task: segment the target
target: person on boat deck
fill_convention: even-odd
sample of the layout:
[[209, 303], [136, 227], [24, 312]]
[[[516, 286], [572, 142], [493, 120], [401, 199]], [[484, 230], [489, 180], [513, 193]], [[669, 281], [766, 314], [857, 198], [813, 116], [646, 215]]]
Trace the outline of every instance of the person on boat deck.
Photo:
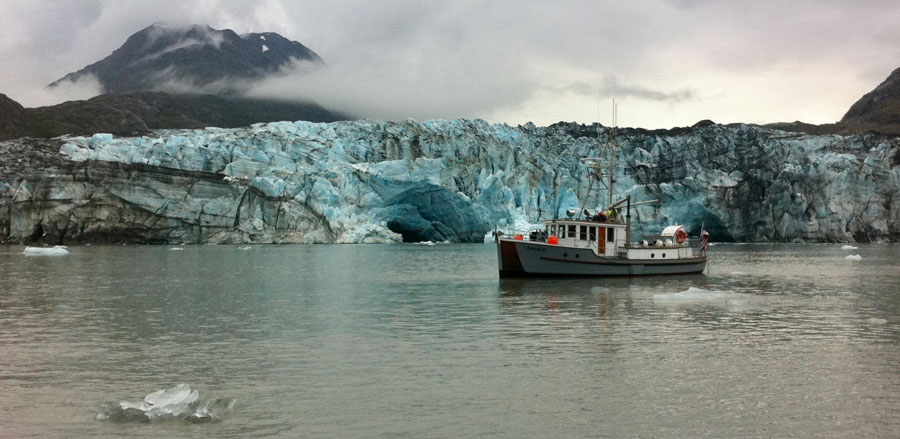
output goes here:
[[593, 221], [604, 222], [606, 221], [607, 217], [607, 215], [603, 212], [597, 212], [592, 218]]

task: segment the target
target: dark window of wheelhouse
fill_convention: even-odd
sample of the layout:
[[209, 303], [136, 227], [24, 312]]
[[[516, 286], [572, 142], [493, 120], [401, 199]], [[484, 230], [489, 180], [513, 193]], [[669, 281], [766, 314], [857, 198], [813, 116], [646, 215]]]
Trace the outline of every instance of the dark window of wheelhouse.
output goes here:
[[589, 226], [589, 240], [592, 242], [596, 240], [596, 227], [594, 226]]
[[581, 225], [583, 226], [579, 226], [579, 236], [580, 240], [587, 240], [587, 226]]
[[568, 225], [568, 236], [572, 237], [573, 239], [576, 235], [576, 225]]
[[615, 238], [615, 230], [617, 229], [612, 228], [608, 228], [606, 234], [608, 243], [609, 242], [614, 242]]

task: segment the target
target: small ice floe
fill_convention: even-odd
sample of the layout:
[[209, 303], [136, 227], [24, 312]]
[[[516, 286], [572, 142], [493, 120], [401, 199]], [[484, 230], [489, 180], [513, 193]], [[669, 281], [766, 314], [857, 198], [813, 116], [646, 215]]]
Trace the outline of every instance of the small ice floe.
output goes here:
[[740, 271], [733, 271], [735, 272], [731, 272], [730, 275], [737, 276], [744, 276], [748, 275], [748, 273]]
[[860, 255], [856, 254], [857, 255], [849, 255], [845, 256], [844, 260], [854, 261], [858, 261], [862, 260], [862, 257]]
[[858, 247], [850, 245], [844, 245], [840, 248], [843, 250], [857, 250], [858, 248]]
[[68, 255], [69, 253], [66, 246], [57, 245], [53, 247], [48, 248], [44, 247], [26, 247], [23, 252], [24, 255], [29, 256], [59, 256]]
[[414, 244], [421, 245], [426, 245], [431, 246], [436, 245], [435, 243], [429, 240], [430, 241], [417, 242]]
[[883, 325], [887, 323], [887, 320], [882, 318], [874, 318], [874, 317], [866, 320], [867, 323], [871, 325]]
[[244, 250], [242, 251], [250, 250], [253, 248], [250, 246], [241, 246], [243, 247], [239, 247], [238, 250]]
[[724, 306], [730, 308], [735, 307], [740, 308], [745, 307], [749, 307], [751, 304], [747, 296], [731, 291], [707, 290], [690, 286], [687, 290], [674, 293], [655, 294], [653, 297], [654, 302], [659, 305], [672, 306], [677, 306], [693, 304], [704, 305], [715, 305]]
[[172, 247], [167, 250], [174, 251], [182, 251], [185, 249], [182, 247]]
[[171, 388], [160, 390], [150, 393], [141, 400], [133, 401], [109, 402], [102, 404], [94, 420], [121, 423], [145, 423], [161, 421], [180, 421], [192, 423], [203, 423], [220, 421], [231, 412], [236, 400], [228, 398], [209, 399], [205, 400], [199, 398], [199, 392], [187, 384], [179, 384]]

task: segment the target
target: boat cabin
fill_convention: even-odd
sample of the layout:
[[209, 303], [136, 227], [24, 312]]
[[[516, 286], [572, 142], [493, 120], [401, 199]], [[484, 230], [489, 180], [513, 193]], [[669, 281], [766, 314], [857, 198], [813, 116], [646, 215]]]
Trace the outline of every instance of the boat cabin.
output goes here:
[[[542, 241], [565, 247], [592, 249], [597, 256], [618, 256], [619, 251], [624, 249], [626, 245], [626, 225], [623, 223], [565, 219], [552, 219], [544, 222], [546, 238]], [[557, 238], [554, 243], [553, 237]]]
[[679, 259], [693, 257], [700, 254], [700, 244], [698, 239], [688, 239], [683, 225], [668, 226], [659, 235], [646, 235], [642, 241], [629, 243], [627, 224], [615, 221], [602, 221], [583, 219], [554, 219], [544, 221], [544, 229], [533, 230], [526, 236], [516, 235], [514, 239], [543, 243], [566, 248], [591, 250], [593, 254], [599, 257], [618, 257], [628, 259]]

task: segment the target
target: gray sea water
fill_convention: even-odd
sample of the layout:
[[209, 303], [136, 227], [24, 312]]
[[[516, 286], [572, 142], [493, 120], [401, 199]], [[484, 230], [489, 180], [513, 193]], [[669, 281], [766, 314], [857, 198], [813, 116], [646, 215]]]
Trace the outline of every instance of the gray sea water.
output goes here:
[[[309, 438], [611, 437], [900, 437], [900, 246], [864, 245], [845, 251], [838, 245], [715, 245], [705, 275], [624, 279], [498, 280], [493, 245], [281, 245], [277, 246], [188, 246], [176, 251], [164, 246], [78, 246], [62, 257], [25, 257], [20, 246], [0, 247], [0, 438], [198, 437]], [[220, 422], [197, 425], [175, 421], [141, 424], [94, 421], [102, 402], [134, 399], [181, 383], [191, 384], [205, 398], [237, 398], [232, 414]]]

